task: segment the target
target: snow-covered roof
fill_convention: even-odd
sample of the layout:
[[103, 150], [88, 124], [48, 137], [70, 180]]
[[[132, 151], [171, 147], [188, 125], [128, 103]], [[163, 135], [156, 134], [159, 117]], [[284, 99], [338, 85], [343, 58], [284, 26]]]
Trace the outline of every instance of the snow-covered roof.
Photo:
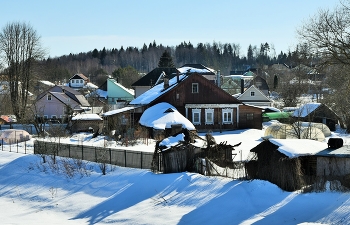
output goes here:
[[43, 80], [38, 81], [48, 86], [55, 86], [55, 84], [49, 81]]
[[167, 148], [171, 148], [169, 147], [174, 146], [180, 142], [178, 141], [184, 141], [185, 134], [181, 133], [179, 134], [178, 135], [174, 137], [175, 136], [171, 136], [162, 140], [159, 145], [160, 146], [166, 146]]
[[327, 143], [308, 139], [269, 139], [270, 142], [278, 146], [279, 146], [278, 151], [287, 156], [290, 158], [309, 155], [314, 155], [328, 148], [328, 147]]
[[189, 130], [195, 130], [195, 128], [193, 124], [186, 118], [180, 113], [178, 112], [176, 108], [168, 103], [162, 102], [164, 103], [159, 103], [145, 110], [140, 119], [140, 124], [147, 127], [152, 127], [155, 129], [159, 129], [163, 130], [166, 128], [171, 128], [171, 125], [179, 124], [183, 124], [182, 125], [183, 128], [187, 128]]
[[96, 89], [96, 90], [89, 93], [84, 96], [87, 98], [94, 96], [98, 96], [99, 98], [103, 98], [107, 99], [108, 97], [107, 91], [102, 90], [100, 89]]
[[71, 119], [74, 120], [102, 120], [102, 118], [96, 114], [79, 114], [75, 116]]
[[294, 111], [292, 116], [295, 117], [305, 117], [311, 113], [318, 108], [321, 104], [322, 103], [307, 103], [305, 104], [298, 109], [297, 109]]
[[84, 88], [89, 88], [96, 89], [99, 87], [94, 84], [90, 82], [88, 82], [85, 86], [84, 84]]
[[282, 111], [274, 107], [265, 107], [265, 110], [268, 110], [276, 112], [280, 112]]
[[109, 111], [101, 115], [104, 116], [108, 116], [116, 114], [127, 111], [137, 108], [134, 106], [127, 106], [129, 107], [125, 107], [118, 109]]
[[215, 73], [215, 70], [214, 70], [210, 68], [206, 68], [202, 69], [190, 67], [182, 67], [177, 69], [181, 72], [179, 73], [184, 73], [184, 74], [189, 72], [190, 73], [206, 73], [210, 72]]
[[[155, 86], [149, 90], [145, 92], [139, 96], [135, 99], [130, 102], [131, 105], [135, 105], [139, 104], [143, 105], [148, 104], [163, 94], [167, 92], [176, 86], [177, 81], [177, 77], [175, 77], [169, 80], [169, 86], [168, 88], [164, 90], [164, 84], [162, 83]], [[188, 76], [184, 75], [180, 75], [178, 80], [182, 80], [186, 78]]]

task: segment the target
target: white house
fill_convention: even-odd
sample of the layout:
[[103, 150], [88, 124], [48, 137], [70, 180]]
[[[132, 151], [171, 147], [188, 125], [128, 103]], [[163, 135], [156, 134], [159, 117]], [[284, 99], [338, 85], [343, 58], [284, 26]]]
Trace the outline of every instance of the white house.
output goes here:
[[272, 106], [272, 100], [271, 100], [263, 93], [258, 88], [253, 85], [252, 85], [242, 94], [238, 97], [236, 98], [245, 104], [257, 106], [268, 106], [268, 107]]

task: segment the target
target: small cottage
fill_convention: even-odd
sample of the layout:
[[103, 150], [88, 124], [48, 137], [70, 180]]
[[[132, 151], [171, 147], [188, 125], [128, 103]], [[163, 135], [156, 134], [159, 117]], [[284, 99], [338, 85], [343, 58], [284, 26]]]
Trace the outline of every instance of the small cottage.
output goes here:
[[293, 112], [292, 117], [296, 120], [300, 121], [309, 122], [322, 123], [327, 125], [331, 131], [335, 131], [336, 127], [336, 124], [338, 124], [339, 118], [335, 112], [334, 112], [324, 104], [320, 103], [308, 103], [301, 106], [301, 107], [297, 109]]
[[269, 181], [277, 185], [282, 189], [288, 191], [295, 191], [309, 185], [314, 185], [314, 188], [318, 190], [323, 188], [326, 181], [332, 181], [337, 180], [344, 186], [350, 188], [350, 146], [343, 146], [339, 148], [328, 147], [327, 143], [304, 139], [269, 139], [262, 142], [251, 150], [250, 160], [246, 164], [246, 168], [249, 178], [254, 179], [261, 179]]
[[70, 128], [71, 126], [71, 131], [72, 133], [83, 132], [87, 132], [100, 133], [102, 132], [103, 124], [103, 119], [99, 116], [96, 114], [78, 114], [72, 118]]

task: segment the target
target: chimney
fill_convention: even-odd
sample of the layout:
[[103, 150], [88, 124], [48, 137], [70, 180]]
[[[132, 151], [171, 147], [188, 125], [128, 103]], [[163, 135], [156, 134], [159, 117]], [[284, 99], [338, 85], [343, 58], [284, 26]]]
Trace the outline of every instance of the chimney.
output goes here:
[[217, 73], [217, 86], [220, 87], [221, 87], [221, 81], [220, 70], [218, 70]]
[[179, 83], [179, 72], [178, 70], [176, 74], [177, 78], [177, 83]]
[[241, 94], [243, 94], [244, 90], [244, 83], [245, 83], [243, 78], [241, 78]]
[[165, 73], [163, 78], [164, 84], [164, 89], [167, 89], [169, 86], [169, 80], [165, 75]]

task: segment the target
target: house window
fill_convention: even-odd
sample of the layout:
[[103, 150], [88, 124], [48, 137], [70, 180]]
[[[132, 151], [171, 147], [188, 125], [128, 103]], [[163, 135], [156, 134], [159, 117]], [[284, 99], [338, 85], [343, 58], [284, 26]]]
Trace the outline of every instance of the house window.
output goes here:
[[48, 115], [44, 115], [44, 119], [47, 120], [48, 119]]
[[254, 114], [252, 113], [248, 113], [247, 116], [247, 120], [253, 120], [254, 118]]
[[71, 83], [75, 83], [75, 80], [71, 80]]
[[251, 93], [250, 91], [250, 96], [255, 96], [255, 92], [253, 90]]
[[48, 95], [47, 96], [47, 100], [51, 100], [50, 101], [52, 100], [52, 96], [50, 94]]
[[199, 92], [198, 87], [198, 83], [192, 83], [192, 93], [198, 93]]
[[83, 80], [80, 80], [80, 83], [83, 83]]
[[57, 116], [56, 115], [52, 115], [51, 118], [53, 119], [57, 119]]
[[233, 122], [233, 109], [223, 109], [222, 112], [222, 120], [223, 124], [232, 124]]
[[205, 109], [205, 124], [214, 124], [214, 109]]
[[201, 109], [192, 109], [192, 123], [195, 125], [199, 125], [201, 123], [201, 119], [200, 117], [201, 113]]

